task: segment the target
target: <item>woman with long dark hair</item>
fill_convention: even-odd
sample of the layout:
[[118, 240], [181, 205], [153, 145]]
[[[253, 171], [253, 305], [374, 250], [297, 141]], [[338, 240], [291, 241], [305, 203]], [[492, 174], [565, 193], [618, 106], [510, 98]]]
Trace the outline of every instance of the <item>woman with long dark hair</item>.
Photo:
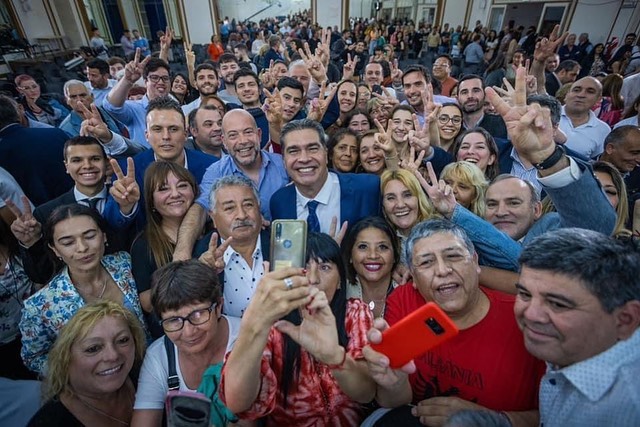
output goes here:
[[361, 300], [346, 298], [346, 277], [344, 264], [338, 245], [326, 234], [311, 233], [308, 238], [306, 269], [286, 268], [265, 274], [244, 314], [238, 339], [223, 368], [220, 390], [222, 401], [241, 419], [263, 419], [267, 425], [321, 425], [344, 426], [360, 425], [364, 414], [362, 403], [371, 402], [375, 392], [375, 386], [368, 374], [361, 352], [366, 342], [366, 331], [372, 326], [372, 317], [368, 308]]

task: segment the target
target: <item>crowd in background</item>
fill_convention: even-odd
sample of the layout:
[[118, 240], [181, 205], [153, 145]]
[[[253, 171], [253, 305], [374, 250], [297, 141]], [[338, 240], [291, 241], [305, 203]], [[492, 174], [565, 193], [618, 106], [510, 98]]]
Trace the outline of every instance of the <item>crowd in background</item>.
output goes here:
[[[83, 80], [68, 79], [61, 93], [41, 93], [43, 82], [28, 74], [14, 76], [15, 94], [0, 94], [0, 213], [1, 401], [11, 425], [157, 426], [174, 423], [182, 412], [178, 389], [205, 415], [204, 425], [427, 425], [434, 426], [639, 425], [638, 385], [628, 380], [639, 373], [640, 279], [640, 41], [631, 33], [620, 43], [592, 44], [588, 34], [560, 34], [557, 27], [545, 34], [512, 25], [497, 33], [477, 22], [474, 28], [353, 17], [349, 29], [321, 28], [304, 13], [252, 22], [225, 19], [207, 47], [178, 46], [185, 63], [176, 60], [174, 33], [168, 28], [151, 43], [136, 30], [125, 30], [120, 40], [123, 56], [114, 56], [95, 28]], [[457, 324], [459, 335], [400, 368], [370, 346], [381, 341], [381, 333], [428, 302], [434, 302]], [[296, 268], [274, 259], [273, 220], [304, 219], [307, 228], [305, 261]]]

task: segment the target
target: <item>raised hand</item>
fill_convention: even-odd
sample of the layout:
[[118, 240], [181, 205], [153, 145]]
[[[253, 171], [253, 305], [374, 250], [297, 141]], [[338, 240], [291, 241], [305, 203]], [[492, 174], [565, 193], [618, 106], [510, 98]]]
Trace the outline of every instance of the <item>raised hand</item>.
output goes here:
[[160, 50], [163, 51], [167, 51], [170, 49], [174, 36], [175, 35], [173, 30], [168, 26], [167, 26], [163, 36], [160, 37]]
[[263, 89], [263, 93], [265, 96], [265, 101], [263, 105], [263, 110], [270, 125], [278, 126], [278, 127], [282, 126], [283, 122], [282, 107], [282, 101], [280, 93], [278, 89], [276, 88], [273, 93], [269, 92], [267, 89]]
[[338, 86], [334, 86], [329, 93], [330, 94], [325, 94], [326, 90], [326, 82], [323, 82], [320, 88], [319, 97], [312, 100], [311, 105], [311, 109], [307, 117], [308, 118], [320, 122], [326, 112], [331, 101], [335, 95]]
[[416, 151], [414, 146], [411, 146], [409, 152], [409, 157], [407, 158], [401, 159], [400, 166], [403, 169], [405, 169], [415, 174], [417, 171], [419, 174], [419, 170], [422, 165], [422, 162], [425, 155], [425, 150], [420, 150], [416, 158]]
[[374, 124], [376, 125], [378, 132], [374, 136], [374, 148], [380, 148], [384, 153], [385, 158], [397, 158], [398, 155], [396, 146], [392, 139], [392, 130], [390, 125], [386, 131], [381, 123], [376, 119], [374, 119]]
[[355, 70], [356, 65], [359, 60], [359, 57], [357, 56], [352, 57], [350, 53], [348, 53], [347, 56], [347, 60], [344, 65], [343, 68], [343, 80], [349, 80], [353, 78]]
[[270, 328], [275, 322], [293, 310], [304, 307], [312, 301], [309, 279], [305, 275], [303, 269], [290, 267], [269, 272], [269, 262], [264, 262], [264, 269], [265, 273], [256, 287], [256, 290], [243, 316], [243, 323], [250, 323], [261, 330]]
[[268, 68], [260, 73], [260, 78], [263, 88], [269, 89], [273, 87], [276, 83], [276, 79], [274, 77], [273, 68], [274, 62], [272, 59], [270, 62], [269, 68]]
[[334, 215], [331, 222], [329, 231], [329, 235], [336, 241], [338, 245], [340, 245], [346, 233], [348, 225], [348, 221], [344, 221], [339, 229], [337, 229], [338, 222], [338, 218]]
[[328, 67], [329, 62], [330, 58], [330, 49], [331, 31], [327, 29], [321, 29], [321, 39], [317, 46], [315, 54], [321, 62], [324, 67]]
[[196, 56], [192, 49], [192, 44], [188, 43], [185, 40], [184, 45], [185, 57], [187, 64], [195, 64], [196, 60]]
[[107, 142], [112, 140], [112, 134], [94, 103], [90, 104], [91, 110], [87, 109], [86, 106], [79, 101], [78, 105], [81, 111], [81, 115], [84, 119], [81, 124], [80, 135], [83, 136], [92, 136], [101, 141]]
[[119, 206], [122, 213], [126, 215], [131, 213], [135, 205], [140, 200], [140, 190], [135, 178], [135, 165], [132, 158], [128, 156], [127, 161], [127, 171], [125, 175], [115, 159], [110, 159], [110, 163], [113, 169], [117, 179], [111, 186], [110, 193]]
[[11, 231], [18, 241], [28, 248], [37, 242], [42, 236], [42, 228], [40, 223], [35, 218], [32, 213], [31, 203], [27, 197], [23, 195], [21, 199], [23, 205], [22, 210], [9, 199], [5, 199], [5, 203], [6, 205], [16, 218], [11, 225]]
[[550, 113], [548, 108], [543, 108], [538, 104], [526, 105], [526, 70], [522, 66], [516, 72], [516, 84], [513, 99], [513, 107], [504, 101], [492, 88], [486, 88], [487, 97], [496, 110], [502, 117], [505, 122], [510, 140], [520, 156], [534, 164], [542, 162], [552, 154], [555, 149], [555, 144], [553, 140], [553, 127], [550, 120]]
[[136, 48], [135, 55], [133, 61], [129, 62], [125, 67], [124, 79], [130, 83], [133, 84], [142, 77], [144, 68], [147, 63], [151, 58], [151, 56], [148, 56], [141, 61], [140, 60], [141, 51], [140, 48]]
[[435, 209], [443, 216], [450, 219], [456, 207], [456, 201], [450, 186], [446, 184], [444, 180], [438, 180], [432, 165], [429, 161], [427, 164], [427, 172], [430, 183], [417, 171], [414, 173], [423, 188], [429, 197]]
[[217, 274], [221, 273], [224, 269], [225, 265], [224, 258], [224, 254], [226, 250], [232, 242], [233, 237], [230, 236], [218, 247], [218, 233], [214, 232], [211, 236], [207, 251], [202, 254], [199, 258], [199, 261], [206, 264], [215, 270]]
[[431, 133], [431, 125], [436, 122], [441, 110], [441, 106], [438, 104], [434, 104], [434, 109], [427, 114], [425, 109], [424, 123], [421, 125], [416, 114], [412, 115], [414, 123], [414, 130], [408, 131], [407, 140], [410, 146], [415, 148], [417, 152], [424, 151], [424, 156], [429, 156], [432, 154]]
[[316, 83], [320, 84], [327, 80], [326, 75], [326, 67], [317, 51], [315, 55], [311, 53], [308, 43], [304, 42], [304, 49], [298, 49], [298, 53], [300, 54], [301, 58], [304, 62], [311, 76]]
[[301, 324], [297, 326], [286, 320], [281, 320], [275, 323], [275, 327], [281, 332], [286, 334], [290, 337], [308, 352], [318, 361], [330, 365], [336, 365], [340, 363], [343, 357], [345, 349], [340, 350], [335, 318], [332, 312], [326, 294], [313, 285], [310, 289], [311, 302], [304, 307], [300, 309], [302, 320]]
[[537, 42], [536, 45], [533, 56], [535, 61], [544, 62], [548, 58], [555, 54], [559, 48], [563, 44], [565, 39], [568, 35], [568, 32], [566, 32], [559, 37], [560, 25], [556, 25], [548, 38], [544, 38]]
[[402, 70], [399, 68], [397, 59], [394, 59], [392, 64], [391, 75], [392, 80], [394, 84], [399, 85], [397, 84], [402, 84], [402, 80], [403, 74]]

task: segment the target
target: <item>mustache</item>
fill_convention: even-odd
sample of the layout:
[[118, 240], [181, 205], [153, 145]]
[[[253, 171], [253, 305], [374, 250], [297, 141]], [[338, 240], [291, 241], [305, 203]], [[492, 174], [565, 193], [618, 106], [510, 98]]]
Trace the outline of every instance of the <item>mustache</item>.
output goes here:
[[235, 230], [236, 228], [245, 227], [254, 227], [256, 226], [256, 222], [252, 220], [248, 219], [245, 220], [233, 222], [235, 223], [232, 226], [232, 230]]

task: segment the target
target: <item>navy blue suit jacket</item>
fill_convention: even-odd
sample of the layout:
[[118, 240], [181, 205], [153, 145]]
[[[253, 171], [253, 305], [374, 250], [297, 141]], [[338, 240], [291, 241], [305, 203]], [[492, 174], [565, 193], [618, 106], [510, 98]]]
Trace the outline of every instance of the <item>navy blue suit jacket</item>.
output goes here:
[[26, 128], [17, 123], [8, 126], [0, 132], [0, 166], [7, 170], [16, 180], [26, 195], [35, 206], [43, 204], [67, 192], [75, 184], [65, 170], [63, 149], [66, 141], [69, 137], [62, 130], [55, 128]]
[[[336, 173], [340, 184], [341, 195], [340, 200], [340, 209], [341, 215], [340, 224], [347, 220], [350, 227], [359, 220], [368, 216], [379, 216], [381, 212], [380, 181], [378, 176], [369, 174]], [[295, 186], [291, 184], [276, 191], [270, 201], [270, 207], [273, 220], [278, 219], [296, 219], [297, 215]]]

